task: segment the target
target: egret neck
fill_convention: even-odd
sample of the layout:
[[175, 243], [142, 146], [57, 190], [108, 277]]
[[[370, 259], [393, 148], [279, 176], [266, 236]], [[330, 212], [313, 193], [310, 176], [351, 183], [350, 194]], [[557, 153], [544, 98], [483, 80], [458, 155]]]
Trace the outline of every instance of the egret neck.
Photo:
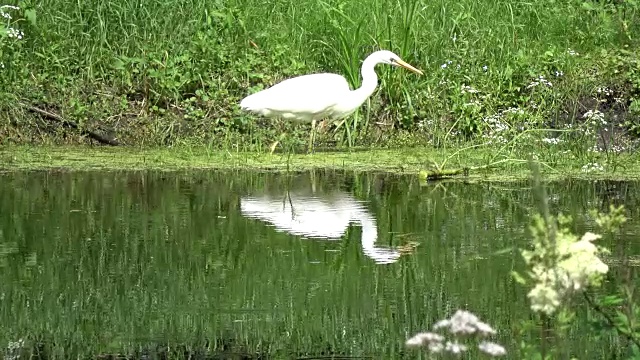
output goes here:
[[368, 56], [364, 61], [361, 68], [362, 81], [361, 86], [357, 89], [352, 91], [349, 97], [345, 99], [345, 103], [350, 104], [346, 108], [353, 108], [353, 112], [361, 105], [362, 105], [367, 98], [370, 97], [375, 90], [378, 84], [378, 77], [375, 71], [375, 67], [380, 61], [374, 55], [375, 53]]

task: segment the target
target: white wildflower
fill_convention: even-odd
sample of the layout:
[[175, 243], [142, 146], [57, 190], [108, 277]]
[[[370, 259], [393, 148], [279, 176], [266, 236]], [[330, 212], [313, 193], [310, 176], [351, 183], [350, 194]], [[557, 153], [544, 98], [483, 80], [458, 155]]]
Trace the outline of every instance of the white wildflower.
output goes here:
[[466, 346], [457, 342], [450, 342], [448, 341], [445, 346], [445, 351], [447, 351], [453, 354], [459, 354], [467, 350]]
[[452, 61], [451, 60], [447, 60], [446, 62], [441, 65], [442, 70], [443, 69], [447, 67], [448, 65], [452, 64]]
[[493, 356], [498, 356], [506, 354], [506, 350], [500, 345], [482, 340], [482, 338], [496, 333], [496, 331], [489, 325], [479, 320], [477, 316], [468, 311], [462, 310], [458, 310], [451, 318], [438, 321], [433, 326], [434, 331], [446, 329], [452, 339], [447, 339], [442, 335], [435, 332], [425, 332], [417, 334], [406, 341], [406, 345], [410, 347], [416, 347], [425, 346], [432, 353], [440, 353], [444, 352], [455, 355], [459, 355], [468, 350], [468, 345], [462, 344], [458, 341], [463, 338], [465, 342], [472, 340], [480, 341], [478, 348], [482, 351]]
[[591, 172], [600, 172], [604, 171], [604, 167], [601, 165], [597, 163], [588, 163], [583, 166], [581, 170], [584, 172], [588, 173]]
[[450, 327], [450, 325], [451, 321], [449, 319], [445, 319], [437, 322], [433, 327], [434, 330], [438, 330], [442, 328], [446, 328]]
[[12, 16], [5, 10], [19, 10], [19, 7], [10, 5], [3, 5], [1, 6], [0, 7], [0, 16], [8, 20], [12, 20]]
[[7, 33], [8, 37], [17, 39], [19, 40], [23, 38], [24, 34], [21, 30], [13, 28], [9, 27], [11, 28], [8, 28]]
[[20, 339], [16, 341], [10, 341], [7, 346], [4, 358], [6, 360], [15, 360], [20, 359], [21, 355], [20, 353], [25, 346], [24, 339]]
[[566, 243], [562, 244], [565, 248], [561, 249], [561, 253], [567, 253], [573, 255], [559, 262], [558, 266], [568, 274], [570, 282], [570, 288], [575, 291], [581, 290], [591, 283], [598, 282], [601, 275], [608, 273], [608, 266], [599, 259], [597, 255], [599, 249], [591, 242], [602, 237], [587, 231], [579, 241], [568, 244]]
[[543, 138], [542, 141], [543, 142], [550, 144], [554, 144], [554, 145], [559, 143], [563, 141], [559, 138]]
[[621, 145], [617, 144], [615, 144], [611, 146], [611, 151], [616, 152], [614, 153], [619, 153], [624, 151], [625, 149], [625, 147]]
[[461, 88], [461, 92], [464, 93], [478, 93], [479, 91], [470, 86], [464, 85], [462, 85]]
[[575, 51], [571, 49], [567, 49], [567, 54], [569, 54], [571, 56], [580, 56], [578, 55], [580, 54]]
[[604, 115], [603, 113], [596, 109], [597, 110], [590, 110], [585, 113], [582, 117], [586, 119], [595, 125], [601, 124], [602, 125], [606, 125], [607, 123], [605, 120]]
[[575, 292], [581, 291], [591, 285], [595, 286], [599, 285], [603, 275], [608, 272], [608, 266], [599, 259], [598, 255], [606, 250], [599, 249], [592, 243], [601, 236], [588, 232], [580, 239], [576, 236], [563, 229], [556, 233], [555, 241], [551, 242], [545, 235], [538, 235], [546, 226], [541, 218], [536, 218], [537, 223], [534, 227], [535, 242], [533, 250], [523, 250], [521, 253], [524, 259], [531, 267], [530, 277], [536, 282], [534, 286], [527, 295], [530, 300], [532, 311], [552, 314], [561, 306], [563, 299]]
[[484, 121], [490, 126], [491, 130], [495, 133], [502, 132], [508, 129], [509, 127], [506, 123], [501, 120], [502, 116], [501, 114], [493, 114], [495, 115], [490, 115], [483, 118], [483, 122]]
[[521, 115], [524, 114], [524, 110], [521, 109], [517, 107], [510, 107], [503, 111], [502, 113], [509, 113]]
[[530, 83], [527, 87], [528, 88], [532, 88], [542, 84], [543, 85], [550, 87], [552, 87], [552, 83], [545, 78], [544, 75], [540, 75], [539, 77]]
[[436, 333], [426, 332], [424, 333], [419, 333], [414, 336], [406, 341], [406, 345], [412, 347], [416, 347], [423, 346], [426, 344], [433, 343], [435, 342], [440, 343], [444, 341], [444, 337]]
[[551, 315], [560, 305], [560, 295], [556, 289], [555, 284], [542, 283], [538, 283], [527, 295], [531, 303], [531, 310], [538, 312], [543, 312]]
[[557, 77], [561, 77], [565, 74], [561, 71], [555, 71], [555, 76]]
[[433, 342], [428, 344], [428, 348], [431, 353], [439, 353], [443, 351], [444, 349], [444, 344], [440, 342]]
[[476, 323], [476, 328], [479, 333], [484, 335], [488, 335], [495, 334], [496, 332], [491, 326], [483, 322], [478, 320]]
[[489, 66], [485, 65], [482, 67], [483, 71], [486, 71], [484, 72], [488, 71], [488, 67]]
[[470, 312], [463, 310], [459, 310], [449, 319], [441, 320], [434, 325], [434, 330], [445, 328], [448, 328], [449, 332], [453, 334], [473, 334], [477, 332], [481, 335], [487, 335], [496, 333], [489, 325], [479, 320], [477, 316]]
[[506, 349], [502, 346], [498, 344], [492, 342], [482, 341], [478, 346], [479, 350], [489, 355], [494, 357], [506, 355]]

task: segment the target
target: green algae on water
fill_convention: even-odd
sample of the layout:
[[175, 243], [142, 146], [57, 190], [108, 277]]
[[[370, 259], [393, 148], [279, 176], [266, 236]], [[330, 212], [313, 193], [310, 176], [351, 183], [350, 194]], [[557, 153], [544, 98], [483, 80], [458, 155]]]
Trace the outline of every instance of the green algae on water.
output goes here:
[[[75, 146], [34, 147], [26, 146], [0, 147], [0, 171], [45, 170], [87, 171], [94, 170], [112, 171], [117, 170], [158, 170], [247, 169], [285, 172], [318, 169], [330, 169], [352, 171], [375, 171], [417, 175], [436, 168], [440, 171], [451, 173], [456, 178], [471, 180], [520, 180], [530, 176], [527, 155], [512, 153], [500, 156], [491, 148], [455, 149], [414, 148], [394, 149], [355, 149], [350, 151], [280, 154], [218, 150], [213, 151], [198, 147], [152, 148], [147, 149]], [[635, 154], [617, 154], [614, 158], [601, 155], [599, 159], [580, 160], [566, 156], [549, 159], [539, 157], [543, 174], [547, 178], [629, 179], [640, 179], [640, 157]], [[601, 168], [592, 167], [594, 160], [598, 160]]]

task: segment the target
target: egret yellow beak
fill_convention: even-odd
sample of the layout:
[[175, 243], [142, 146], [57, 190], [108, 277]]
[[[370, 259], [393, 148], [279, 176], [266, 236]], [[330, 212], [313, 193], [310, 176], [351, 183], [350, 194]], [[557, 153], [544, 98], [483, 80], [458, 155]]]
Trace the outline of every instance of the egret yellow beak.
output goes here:
[[411, 65], [400, 59], [398, 59], [394, 62], [398, 65], [404, 68], [420, 75], [424, 75], [422, 74], [424, 73]]

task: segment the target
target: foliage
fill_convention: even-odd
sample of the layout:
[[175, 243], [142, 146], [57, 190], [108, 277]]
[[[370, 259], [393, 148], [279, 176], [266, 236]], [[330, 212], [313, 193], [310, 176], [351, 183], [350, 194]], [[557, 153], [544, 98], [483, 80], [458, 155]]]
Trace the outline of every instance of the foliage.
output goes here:
[[[379, 66], [381, 88], [355, 116], [330, 125], [323, 142], [350, 145], [400, 145], [408, 141], [439, 146], [488, 137], [495, 144], [504, 144], [524, 129], [543, 128], [555, 131], [520, 140], [532, 144], [547, 138], [585, 149], [601, 143], [602, 128], [595, 129], [585, 143], [582, 115], [590, 110], [602, 110], [608, 123], [622, 125], [633, 137], [638, 135], [637, 105], [640, 83], [635, 34], [640, 30], [640, 15], [636, 1], [606, 2], [544, 0], [531, 3], [479, 3], [469, 0], [458, 2], [414, 0], [347, 2], [341, 0], [292, 2], [281, 1], [267, 7], [255, 1], [197, 2], [187, 5], [164, 1], [144, 6], [133, 0], [110, 2], [87, 1], [79, 5], [58, 0], [29, 3], [21, 0], [15, 13], [0, 26], [0, 60], [3, 64], [0, 134], [4, 143], [42, 142], [45, 138], [57, 143], [83, 141], [76, 136], [63, 136], [17, 104], [16, 99], [56, 112], [86, 128], [113, 133], [126, 144], [147, 145], [197, 144], [221, 148], [263, 149], [283, 131], [306, 137], [305, 126], [261, 119], [242, 113], [236, 104], [242, 97], [293, 75], [318, 71], [330, 71], [344, 74], [352, 86], [359, 86], [359, 66], [365, 55], [379, 48], [390, 49], [426, 72], [422, 77]], [[627, 149], [630, 145], [607, 140], [606, 149]], [[596, 89], [613, 89], [604, 103]], [[9, 29], [20, 31], [21, 39], [9, 38]]]
[[[476, 344], [478, 352], [491, 357], [497, 357], [506, 355], [506, 349], [501, 345], [485, 339], [497, 332], [489, 325], [479, 320], [477, 316], [467, 311], [462, 310], [458, 310], [451, 318], [438, 321], [433, 327], [434, 332], [428, 332], [420, 333], [407, 340], [406, 345], [410, 347], [424, 347], [432, 354], [441, 354], [454, 356], [458, 356], [468, 351]], [[443, 334], [436, 332], [444, 329], [448, 334]]]
[[[581, 304], [590, 309], [594, 325], [594, 331], [600, 335], [611, 333], [619, 335], [622, 340], [621, 351], [628, 349], [629, 358], [637, 358], [640, 348], [640, 328], [635, 325], [640, 312], [633, 294], [631, 283], [624, 281], [618, 286], [620, 290], [611, 293], [593, 292], [603, 284], [604, 276], [609, 276], [609, 266], [602, 259], [610, 253], [609, 249], [597, 246], [592, 242], [603, 237], [588, 231], [580, 238], [573, 233], [570, 228], [572, 218], [560, 215], [556, 218], [550, 215], [545, 188], [541, 185], [538, 169], [534, 165], [533, 170], [534, 189], [540, 202], [540, 213], [533, 215], [533, 223], [531, 227], [532, 248], [520, 250], [528, 270], [527, 278], [516, 272], [511, 273], [519, 283], [531, 288], [528, 295], [532, 312], [537, 315], [534, 319], [522, 323], [520, 329], [522, 334], [532, 331], [539, 334], [539, 347], [532, 341], [523, 340], [521, 344], [522, 357], [530, 359], [550, 359], [562, 356], [562, 345], [557, 342], [572, 325]], [[619, 232], [626, 219], [624, 207], [611, 205], [608, 214], [591, 211], [590, 216], [603, 233], [610, 235]], [[626, 304], [626, 311], [619, 310], [622, 304]]]

